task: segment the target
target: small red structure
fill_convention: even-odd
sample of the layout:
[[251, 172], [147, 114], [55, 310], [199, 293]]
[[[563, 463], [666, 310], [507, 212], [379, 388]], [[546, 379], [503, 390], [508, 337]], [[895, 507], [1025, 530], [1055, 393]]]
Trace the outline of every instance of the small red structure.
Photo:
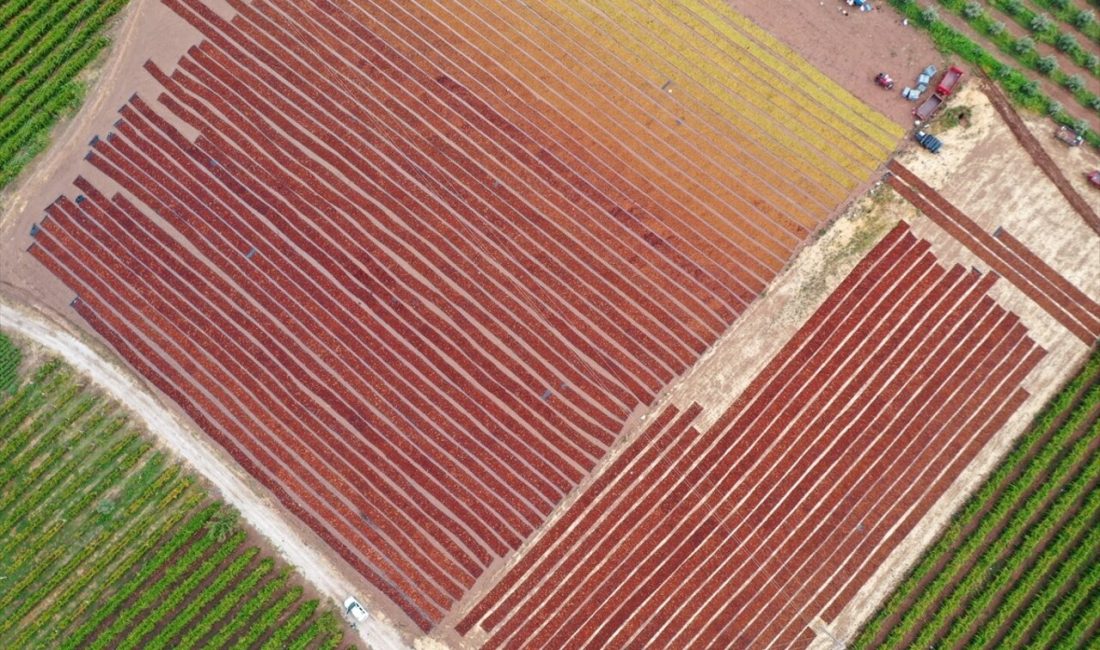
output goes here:
[[1087, 179], [1088, 179], [1090, 183], [1097, 187], [1100, 187], [1100, 170], [1095, 170], [1087, 175]]
[[964, 73], [963, 70], [955, 66], [951, 66], [946, 72], [940, 83], [936, 88], [936, 94], [940, 95], [946, 98], [953, 90]]

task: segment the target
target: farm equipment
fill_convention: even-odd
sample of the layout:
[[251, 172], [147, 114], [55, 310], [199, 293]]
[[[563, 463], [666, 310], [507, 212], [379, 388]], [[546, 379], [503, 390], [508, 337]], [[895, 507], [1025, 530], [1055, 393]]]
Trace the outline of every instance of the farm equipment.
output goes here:
[[[947, 71], [941, 81], [936, 87], [933, 94], [913, 111], [913, 115], [921, 122], [925, 122], [931, 119], [942, 106], [957, 84], [964, 71], [955, 66], [951, 66]], [[918, 92], [927, 87], [935, 73], [935, 66], [928, 66], [919, 77]]]
[[1070, 147], [1076, 147], [1081, 145], [1083, 141], [1083, 137], [1075, 131], [1065, 126], [1060, 126], [1055, 133], [1055, 137]]
[[885, 89], [890, 90], [894, 88], [895, 82], [886, 72], [879, 72], [875, 78], [875, 83]]
[[934, 65], [930, 65], [921, 71], [917, 78], [917, 84], [915, 88], [906, 87], [902, 92], [902, 96], [909, 101], [916, 101], [927, 89], [929, 84], [936, 73], [937, 69]]
[[919, 131], [915, 134], [914, 138], [920, 145], [934, 154], [938, 153], [942, 147], [943, 142], [933, 135], [920, 131]]
[[1087, 179], [1090, 183], [1096, 187], [1100, 188], [1100, 170], [1095, 170], [1087, 174]]
[[944, 102], [944, 97], [934, 94], [930, 96], [913, 111], [913, 115], [921, 122], [926, 122], [931, 119], [934, 114], [940, 109]]
[[946, 72], [940, 83], [936, 88], [936, 94], [940, 95], [946, 98], [951, 93], [963, 74], [963, 70], [955, 66], [951, 66]]

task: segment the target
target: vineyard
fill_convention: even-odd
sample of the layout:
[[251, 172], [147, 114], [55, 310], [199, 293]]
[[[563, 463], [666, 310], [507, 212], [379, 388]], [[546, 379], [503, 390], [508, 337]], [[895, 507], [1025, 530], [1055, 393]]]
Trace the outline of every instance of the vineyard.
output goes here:
[[[187, 473], [153, 448], [118, 406], [97, 394], [66, 366], [53, 359], [35, 368], [13, 393], [0, 392], [0, 531], [0, 562], [5, 577], [0, 583], [0, 646], [7, 648], [337, 648], [343, 639], [341, 620], [330, 611], [319, 611], [317, 600], [306, 600], [286, 566], [245, 542], [246, 536], [229, 509], [211, 500]], [[0, 344], [11, 345], [0, 335]]]
[[998, 276], [939, 264], [928, 243], [915, 238], [901, 222], [861, 262], [711, 428], [701, 432], [691, 426], [700, 408], [667, 409], [498, 580], [457, 625], [459, 633], [485, 635], [484, 648], [803, 647], [815, 638], [811, 619], [834, 620], [865, 582], [1028, 396], [1019, 384], [1045, 355], [1018, 319], [987, 295]]
[[150, 60], [145, 68], [164, 91], [156, 98], [131, 96], [110, 133], [93, 139], [77, 196], [56, 198], [34, 230], [29, 253], [77, 294], [71, 307], [133, 367], [157, 387], [414, 624], [426, 632], [442, 620], [492, 563], [516, 549], [599, 462], [633, 413], [694, 364], [829, 217], [882, 163], [902, 132], [721, 2], [666, 3], [314, 2], [227, 0], [235, 15], [228, 19], [200, 0], [164, 0], [203, 37], [168, 71]]
[[1100, 636], [1100, 464], [1100, 351], [1095, 351], [1085, 368], [1066, 386], [954, 518], [946, 530], [926, 552], [851, 645], [856, 648], [949, 647], [953, 648], [1044, 647], [1094, 648]]
[[14, 393], [18, 382], [18, 373], [22, 357], [20, 349], [7, 337], [0, 332], [0, 397], [4, 397], [8, 393]]
[[109, 42], [102, 34], [109, 20], [126, 4], [126, 0], [8, 0], [0, 6], [0, 189], [8, 184], [36, 154], [44, 150], [49, 141], [49, 131], [60, 116], [75, 109], [83, 98], [84, 88], [77, 76], [92, 62]]

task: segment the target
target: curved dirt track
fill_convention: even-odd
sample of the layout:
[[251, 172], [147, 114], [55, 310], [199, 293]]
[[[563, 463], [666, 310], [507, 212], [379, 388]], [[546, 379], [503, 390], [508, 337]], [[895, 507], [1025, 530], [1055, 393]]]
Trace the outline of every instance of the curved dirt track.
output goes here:
[[[340, 604], [347, 595], [356, 593], [356, 587], [342, 577], [330, 563], [302, 537], [265, 496], [257, 491], [233, 463], [196, 433], [189, 431], [169, 410], [164, 407], [133, 377], [45, 316], [0, 301], [0, 326], [27, 338], [60, 356], [140, 417], [145, 426], [160, 442], [216, 487], [222, 499], [239, 510], [246, 521], [272, 544], [274, 548], [323, 594]], [[374, 650], [402, 650], [407, 648], [396, 631], [379, 619], [369, 615], [358, 627], [361, 638]]]

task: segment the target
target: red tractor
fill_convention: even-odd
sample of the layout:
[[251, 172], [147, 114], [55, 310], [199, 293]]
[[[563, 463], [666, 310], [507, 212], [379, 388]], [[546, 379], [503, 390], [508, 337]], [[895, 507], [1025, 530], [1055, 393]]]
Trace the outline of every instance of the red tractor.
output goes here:
[[885, 89], [890, 90], [894, 88], [894, 81], [886, 72], [881, 72], [876, 75], [875, 80], [876, 84]]
[[1087, 174], [1087, 178], [1090, 183], [1096, 187], [1100, 188], [1100, 170], [1096, 170]]

